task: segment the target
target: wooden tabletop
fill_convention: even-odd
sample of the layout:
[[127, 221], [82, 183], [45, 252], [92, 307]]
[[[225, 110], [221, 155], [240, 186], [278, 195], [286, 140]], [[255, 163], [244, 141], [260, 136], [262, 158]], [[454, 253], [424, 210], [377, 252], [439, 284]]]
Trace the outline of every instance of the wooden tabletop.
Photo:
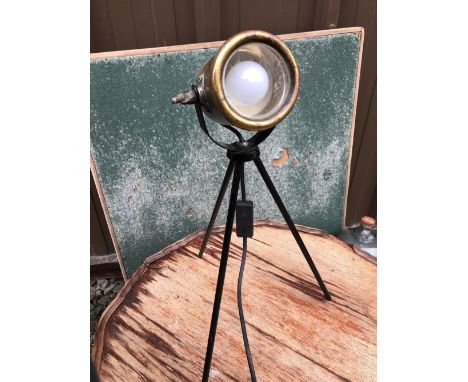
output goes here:
[[[332, 296], [332, 301], [325, 300], [317, 283], [289, 230], [279, 223], [264, 221], [256, 223], [253, 239], [248, 239], [248, 252], [243, 284], [243, 304], [250, 344], [258, 381], [376, 381], [376, 262], [373, 258], [357, 253], [350, 247], [332, 236], [311, 228], [297, 227]], [[212, 234], [203, 259], [196, 257], [203, 238], [203, 231], [193, 234], [152, 256], [138, 269], [103, 315], [98, 325], [93, 356], [102, 381], [201, 381], [223, 237], [223, 228], [218, 228]], [[211, 371], [210, 381], [250, 381], [242, 339], [237, 307], [236, 288], [242, 248], [242, 239], [233, 234]]]

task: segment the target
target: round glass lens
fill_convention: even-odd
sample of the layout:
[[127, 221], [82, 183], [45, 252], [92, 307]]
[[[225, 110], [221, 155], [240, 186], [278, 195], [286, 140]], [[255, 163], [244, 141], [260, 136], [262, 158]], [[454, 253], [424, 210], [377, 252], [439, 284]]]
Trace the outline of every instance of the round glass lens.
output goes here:
[[264, 43], [248, 43], [236, 49], [227, 60], [222, 76], [224, 94], [227, 101], [234, 111], [246, 118], [258, 121], [270, 118], [281, 109], [288, 100], [292, 84], [292, 77], [291, 70], [287, 62], [280, 53], [270, 46]]

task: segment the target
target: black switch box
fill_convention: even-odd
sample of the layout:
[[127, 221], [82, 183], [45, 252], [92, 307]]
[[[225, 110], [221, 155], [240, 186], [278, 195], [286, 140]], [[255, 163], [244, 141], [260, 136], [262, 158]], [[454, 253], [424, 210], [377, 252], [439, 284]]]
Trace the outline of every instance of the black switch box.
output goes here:
[[253, 201], [237, 201], [236, 206], [236, 233], [238, 237], [253, 237]]

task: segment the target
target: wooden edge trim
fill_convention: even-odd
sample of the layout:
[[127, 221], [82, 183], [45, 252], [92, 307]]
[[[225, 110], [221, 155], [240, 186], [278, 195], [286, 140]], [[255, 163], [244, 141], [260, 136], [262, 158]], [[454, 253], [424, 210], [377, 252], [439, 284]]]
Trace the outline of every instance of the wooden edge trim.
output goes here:
[[114, 231], [107, 206], [96, 169], [92, 155], [90, 153], [90, 164], [92, 176], [95, 183], [100, 202], [104, 212], [105, 218], [106, 223], [109, 230], [114, 247], [116, 251], [117, 258], [125, 282], [128, 278], [126, 273], [122, 258], [119, 245]]
[[101, 362], [101, 358], [104, 340], [104, 330], [107, 325], [109, 319], [113, 313], [121, 304], [132, 287], [141, 277], [147, 269], [147, 268], [143, 262], [137, 269], [130, 278], [126, 280], [122, 288], [111, 303], [107, 307], [102, 314], [96, 326], [94, 344], [92, 355], [96, 369], [99, 373]]
[[110, 254], [108, 255], [103, 255], [91, 256], [90, 259], [90, 264], [91, 266], [95, 265], [110, 264], [118, 264], [117, 254]]
[[[127, 279], [123, 287], [114, 299], [103, 312], [97, 324], [93, 350], [92, 354], [95, 365], [98, 372], [100, 371], [101, 359], [104, 341], [104, 331], [111, 316], [123, 301], [127, 294], [151, 265], [163, 258], [172, 252], [185, 245], [194, 239], [205, 234], [206, 230], [204, 229], [195, 232], [173, 243], [147, 258], [136, 270], [133, 274], [130, 279]], [[301, 225], [295, 225], [299, 232], [306, 233], [329, 239], [349, 250], [349, 248], [364, 259], [376, 264], [376, 259], [364, 252], [362, 253], [355, 251], [353, 247], [345, 243], [334, 236], [322, 230]], [[270, 220], [254, 220], [254, 226], [259, 227], [263, 226], [267, 227], [282, 228], [287, 229], [288, 227], [286, 223]], [[213, 228], [212, 233], [224, 232], [225, 226], [218, 226]]]
[[[153, 263], [159, 260], [171, 252], [186, 244], [206, 232], [206, 229], [201, 229], [177, 241], [145, 259], [144, 263], [146, 266], [150, 266]], [[287, 224], [270, 220], [254, 220], [254, 226], [269, 226], [277, 228], [288, 228]], [[320, 236], [325, 237], [332, 236], [324, 231], [318, 229], [297, 225], [298, 230]], [[225, 228], [225, 225], [221, 225], [212, 228], [212, 233], [216, 233], [223, 232]], [[233, 230], [235, 230], [236, 224], [233, 224]]]
[[361, 256], [362, 257], [372, 263], [376, 265], [377, 265], [377, 258], [373, 256], [367, 252], [363, 249], [360, 248], [355, 245], [351, 245], [351, 247], [357, 255]]
[[[216, 41], [212, 42], [208, 42], [189, 44], [177, 45], [151, 48], [137, 49], [115, 51], [94, 53], [90, 54], [90, 59], [95, 60], [120, 57], [146, 55], [174, 52], [198, 49], [216, 48], [222, 45], [225, 41]], [[294, 33], [278, 35], [277, 37], [284, 40], [322, 36], [349, 33], [360, 33], [363, 35], [363, 27], [350, 27], [348, 28], [344, 28], [323, 30], [306, 32]]]
[[348, 202], [348, 196], [350, 185], [350, 177], [352, 158], [354, 139], [358, 98], [359, 86], [360, 82], [361, 68], [363, 52], [364, 44], [364, 34], [365, 36], [364, 28], [360, 27], [360, 43], [359, 54], [356, 72], [356, 78], [352, 112], [351, 123], [352, 123], [351, 127], [349, 148], [348, 165], [346, 180], [345, 197], [344, 207], [343, 212], [343, 218], [342, 229], [347, 229], [346, 222]]

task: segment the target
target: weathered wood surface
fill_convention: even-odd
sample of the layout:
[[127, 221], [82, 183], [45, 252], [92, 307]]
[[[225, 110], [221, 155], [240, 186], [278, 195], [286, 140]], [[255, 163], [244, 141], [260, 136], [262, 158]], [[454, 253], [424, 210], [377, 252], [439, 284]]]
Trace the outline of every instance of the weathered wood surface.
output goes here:
[[[354, 252], [351, 247], [321, 231], [299, 226], [303, 238], [334, 300], [330, 302], [323, 299], [319, 287], [289, 231], [280, 223], [256, 222], [254, 238], [248, 241], [248, 255], [243, 284], [243, 301], [249, 339], [259, 381], [376, 381], [376, 262]], [[203, 238], [203, 232], [196, 233], [168, 247], [150, 258], [138, 269], [103, 315], [97, 329], [94, 358], [103, 381], [200, 381], [201, 377], [222, 244], [223, 228], [213, 232], [203, 259], [196, 257]], [[242, 340], [237, 308], [236, 289], [242, 241], [233, 234], [211, 372], [211, 381], [250, 381]]]

